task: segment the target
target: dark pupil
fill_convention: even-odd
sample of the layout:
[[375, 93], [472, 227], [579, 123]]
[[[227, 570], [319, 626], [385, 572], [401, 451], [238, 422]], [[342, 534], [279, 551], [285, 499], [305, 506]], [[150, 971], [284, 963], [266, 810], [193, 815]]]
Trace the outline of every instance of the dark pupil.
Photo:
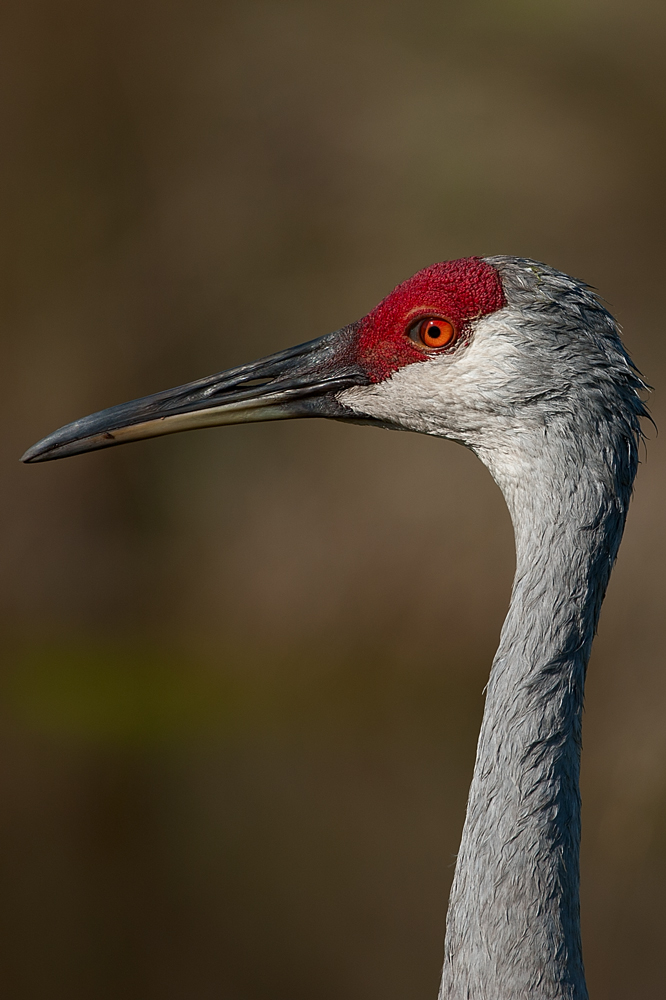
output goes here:
[[428, 333], [432, 338], [436, 338], [442, 336], [442, 330], [434, 324], [429, 328]]

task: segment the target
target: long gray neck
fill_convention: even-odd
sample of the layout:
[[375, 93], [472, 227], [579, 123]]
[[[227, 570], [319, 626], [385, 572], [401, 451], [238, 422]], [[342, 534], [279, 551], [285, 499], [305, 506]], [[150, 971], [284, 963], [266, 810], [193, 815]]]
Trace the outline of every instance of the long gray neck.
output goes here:
[[587, 1000], [582, 958], [579, 913], [579, 856], [580, 822], [579, 767], [585, 670], [603, 596], [622, 534], [633, 474], [622, 483], [597, 450], [570, 463], [563, 457], [557, 469], [546, 455], [542, 467], [504, 481], [493, 471], [505, 494], [514, 524], [517, 565], [511, 602], [489, 680], [475, 766], [448, 912], [441, 1000]]

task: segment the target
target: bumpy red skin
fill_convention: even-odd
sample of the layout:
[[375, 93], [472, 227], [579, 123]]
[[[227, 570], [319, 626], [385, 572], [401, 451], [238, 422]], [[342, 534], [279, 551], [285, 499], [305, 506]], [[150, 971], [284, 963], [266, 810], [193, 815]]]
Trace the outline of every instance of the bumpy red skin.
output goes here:
[[506, 302], [499, 275], [496, 269], [478, 257], [471, 257], [431, 265], [399, 285], [365, 317], [359, 322], [357, 360], [365, 370], [373, 384], [383, 381], [406, 365], [427, 360], [433, 355], [421, 349], [409, 338], [408, 331], [418, 319], [433, 317], [445, 319], [452, 323], [459, 336], [472, 320], [496, 311], [504, 306]]

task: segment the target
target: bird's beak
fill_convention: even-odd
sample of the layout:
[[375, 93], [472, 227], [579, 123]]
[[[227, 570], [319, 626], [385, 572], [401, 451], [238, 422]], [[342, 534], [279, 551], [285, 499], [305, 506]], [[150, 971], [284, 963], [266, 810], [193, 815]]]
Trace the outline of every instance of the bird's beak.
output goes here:
[[303, 417], [354, 418], [353, 413], [337, 401], [337, 394], [352, 386], [369, 384], [367, 375], [355, 361], [353, 348], [356, 324], [336, 332], [254, 362], [172, 389], [103, 410], [64, 426], [36, 444], [23, 455], [22, 461], [28, 463], [52, 460], [127, 442], [186, 430], [226, 424]]

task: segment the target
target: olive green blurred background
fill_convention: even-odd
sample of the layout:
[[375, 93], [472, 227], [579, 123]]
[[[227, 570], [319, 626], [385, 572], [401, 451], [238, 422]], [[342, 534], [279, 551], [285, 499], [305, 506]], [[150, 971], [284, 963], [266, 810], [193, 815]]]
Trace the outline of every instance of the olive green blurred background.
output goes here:
[[[619, 318], [635, 361], [658, 391], [664, 383], [666, 10], [657, 0], [551, 0], [228, 2], [208, 0], [5, 0], [0, 9], [2, 389], [0, 852], [0, 993], [17, 1000], [282, 1000], [418, 1000], [436, 996], [446, 906], [482, 707], [482, 691], [508, 599], [513, 567], [512, 529], [500, 494], [480, 462], [455, 444], [315, 421], [228, 428], [162, 439], [39, 467], [19, 466], [21, 451], [55, 427], [99, 408], [186, 381], [335, 329], [365, 313], [399, 281], [433, 260], [504, 252], [538, 258], [595, 284]], [[666, 996], [666, 700], [664, 586], [664, 444], [648, 426], [647, 454], [591, 662], [584, 732], [582, 906], [586, 963], [593, 1000]], [[666, 425], [659, 390], [651, 403], [657, 424]]]

